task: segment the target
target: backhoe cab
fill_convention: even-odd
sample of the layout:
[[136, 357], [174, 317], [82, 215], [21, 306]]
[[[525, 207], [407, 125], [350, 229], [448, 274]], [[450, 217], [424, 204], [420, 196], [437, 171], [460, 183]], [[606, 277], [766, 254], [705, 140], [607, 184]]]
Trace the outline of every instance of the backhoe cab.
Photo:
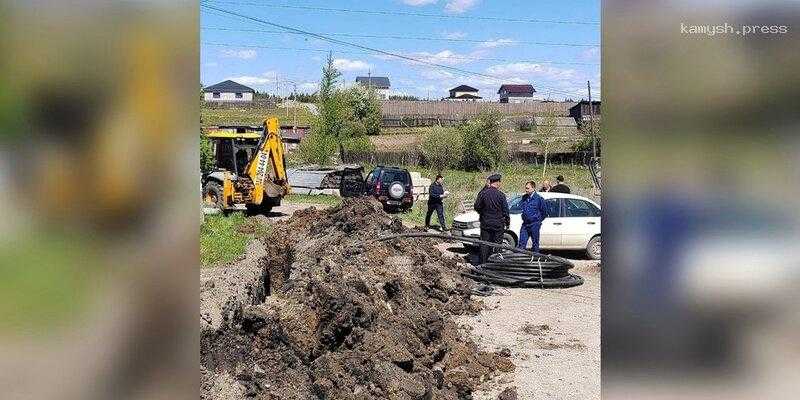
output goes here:
[[286, 172], [282, 139], [277, 118], [270, 118], [264, 121], [263, 130], [257, 127], [222, 127], [211, 130], [206, 135], [212, 142], [212, 149], [214, 153], [216, 169], [204, 179], [203, 195], [205, 204], [226, 211], [246, 209], [254, 213], [267, 213], [275, 206], [280, 205], [281, 198], [290, 193]]

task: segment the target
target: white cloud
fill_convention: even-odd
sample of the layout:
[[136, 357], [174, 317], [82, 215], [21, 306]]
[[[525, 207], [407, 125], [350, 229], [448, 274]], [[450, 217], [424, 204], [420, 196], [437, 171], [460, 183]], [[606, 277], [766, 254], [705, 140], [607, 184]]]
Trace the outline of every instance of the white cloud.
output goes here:
[[600, 55], [600, 48], [598, 47], [592, 47], [585, 50], [581, 53], [581, 58], [587, 60], [594, 60], [599, 59]]
[[436, 0], [402, 0], [403, 3], [407, 5], [414, 6], [421, 6], [435, 3], [438, 1]]
[[254, 50], [222, 50], [222, 56], [228, 58], [251, 59], [255, 58], [257, 56], [257, 52]]
[[499, 39], [486, 41], [479, 43], [478, 47], [483, 48], [493, 48], [506, 46], [510, 46], [516, 44], [514, 40], [506, 38]]
[[475, 6], [478, 2], [478, 0], [449, 0], [445, 6], [445, 11], [449, 13], [459, 14], [464, 12]]
[[251, 76], [247, 75], [235, 77], [230, 77], [225, 79], [232, 80], [241, 84], [251, 86], [264, 86], [276, 83], [277, 71], [268, 71], [258, 76]]
[[335, 59], [333, 63], [335, 68], [341, 71], [360, 71], [367, 70], [371, 68], [370, 64], [360, 60], [351, 60], [341, 58], [343, 59]]
[[237, 77], [230, 77], [226, 79], [228, 79], [244, 85], [255, 86], [262, 86], [270, 84], [275, 82], [275, 80], [266, 77], [256, 76], [241, 76]]
[[[410, 52], [394, 51], [394, 53], [425, 62], [446, 65], [450, 66], [472, 62], [476, 58], [481, 56], [482, 52], [476, 51], [468, 54], [458, 53], [448, 49], [447, 49], [436, 52]], [[396, 60], [395, 57], [384, 55], [375, 55], [375, 57], [384, 60]], [[417, 66], [423, 66], [420, 63], [408, 60], [402, 60], [405, 64]]]
[[486, 69], [486, 73], [500, 77], [514, 77], [522, 75], [538, 76], [553, 79], [572, 79], [576, 76], [576, 71], [572, 69], [565, 69], [541, 64], [520, 62], [520, 63], [503, 64], [492, 66]]
[[467, 33], [460, 31], [454, 31], [452, 32], [444, 32], [443, 31], [442, 36], [447, 39], [459, 39], [467, 37]]

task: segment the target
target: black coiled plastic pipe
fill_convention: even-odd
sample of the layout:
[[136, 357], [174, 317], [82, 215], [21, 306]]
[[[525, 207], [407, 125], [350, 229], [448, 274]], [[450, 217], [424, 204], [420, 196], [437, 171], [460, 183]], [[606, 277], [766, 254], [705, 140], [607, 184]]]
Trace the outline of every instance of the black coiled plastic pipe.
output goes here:
[[491, 255], [486, 263], [471, 268], [470, 271], [462, 274], [476, 281], [497, 285], [511, 287], [538, 288], [565, 288], [577, 286], [583, 284], [583, 278], [568, 272], [574, 266], [569, 260], [559, 257], [537, 253], [501, 244], [493, 243], [466, 237], [459, 237], [442, 234], [437, 234], [414, 232], [387, 236], [376, 239], [373, 241], [384, 241], [399, 238], [435, 238], [491, 246], [502, 249], [502, 252]]

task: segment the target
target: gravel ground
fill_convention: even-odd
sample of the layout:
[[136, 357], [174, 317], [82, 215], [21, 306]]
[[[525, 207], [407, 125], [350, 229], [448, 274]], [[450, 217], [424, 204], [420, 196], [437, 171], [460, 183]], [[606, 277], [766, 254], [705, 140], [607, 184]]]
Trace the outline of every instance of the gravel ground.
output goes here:
[[583, 277], [586, 283], [575, 288], [552, 290], [522, 289], [504, 289], [502, 294], [488, 297], [484, 301], [487, 307], [482, 313], [475, 317], [463, 317], [459, 321], [474, 337], [479, 346], [485, 349], [510, 348], [511, 358], [517, 367], [514, 372], [485, 385], [485, 390], [475, 396], [475, 400], [494, 399], [505, 387], [516, 386], [519, 399], [599, 399], [601, 394], [600, 375], [601, 371], [600, 334], [600, 272], [598, 262], [574, 260], [577, 265], [573, 272]]

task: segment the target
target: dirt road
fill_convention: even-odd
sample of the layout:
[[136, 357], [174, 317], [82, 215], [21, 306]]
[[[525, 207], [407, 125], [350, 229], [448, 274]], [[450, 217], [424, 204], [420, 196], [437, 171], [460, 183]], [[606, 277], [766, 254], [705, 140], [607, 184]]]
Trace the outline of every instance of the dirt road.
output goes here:
[[575, 288], [551, 290], [523, 289], [503, 289], [504, 295], [492, 296], [485, 299], [486, 308], [479, 316], [461, 318], [460, 322], [470, 331], [478, 344], [485, 349], [510, 348], [511, 358], [517, 367], [515, 371], [486, 386], [484, 391], [476, 395], [475, 399], [496, 399], [499, 392], [506, 387], [515, 385], [520, 399], [600, 399], [600, 274], [597, 262], [577, 261], [573, 272], [583, 277], [586, 283]]

